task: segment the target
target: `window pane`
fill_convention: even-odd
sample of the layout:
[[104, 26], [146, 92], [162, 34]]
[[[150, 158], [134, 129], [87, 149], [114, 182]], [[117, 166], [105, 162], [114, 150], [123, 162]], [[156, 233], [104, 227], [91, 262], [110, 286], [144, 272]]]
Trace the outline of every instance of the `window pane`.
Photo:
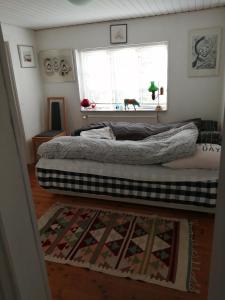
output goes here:
[[116, 51], [112, 51], [111, 55], [112, 61], [113, 86], [114, 101], [117, 102], [123, 103], [123, 99], [130, 98], [136, 98], [138, 101], [139, 95], [138, 69], [138, 57], [135, 48], [131, 49], [127, 48], [129, 49], [124, 49]]
[[109, 103], [112, 98], [111, 76], [110, 63], [110, 58], [107, 51], [95, 51], [89, 52], [82, 53], [81, 59], [82, 59], [83, 86], [84, 92], [84, 98], [87, 98], [96, 103], [102, 103], [106, 102]]
[[167, 46], [163, 45], [157, 45], [153, 46], [144, 48], [140, 48], [139, 52], [140, 64], [139, 63], [140, 68], [139, 73], [140, 71], [140, 80], [141, 98], [143, 103], [151, 103], [152, 105], [156, 105], [156, 101], [151, 100], [151, 95], [146, 87], [150, 86], [151, 81], [155, 82], [156, 86], [160, 88], [162, 86], [164, 89], [164, 97], [160, 95], [160, 103], [161, 105], [166, 102], [167, 94]]

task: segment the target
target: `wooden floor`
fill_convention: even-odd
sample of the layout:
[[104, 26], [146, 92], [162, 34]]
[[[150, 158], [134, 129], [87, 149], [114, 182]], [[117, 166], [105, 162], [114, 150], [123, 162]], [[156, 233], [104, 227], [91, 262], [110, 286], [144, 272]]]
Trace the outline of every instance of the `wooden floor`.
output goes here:
[[120, 211], [129, 211], [148, 214], [156, 213], [159, 215], [180, 218], [187, 218], [194, 222], [194, 234], [195, 248], [197, 251], [200, 270], [195, 273], [197, 280], [200, 285], [200, 294], [182, 292], [147, 283], [112, 276], [76, 267], [47, 262], [47, 269], [49, 277], [49, 282], [52, 293], [53, 300], [147, 300], [207, 300], [208, 279], [211, 249], [213, 230], [213, 216], [205, 214], [150, 207], [116, 203], [98, 200], [71, 197], [67, 196], [55, 195], [49, 193], [39, 187], [36, 181], [33, 166], [29, 170], [34, 203], [36, 209], [36, 213], [38, 218], [52, 205], [57, 202], [71, 203], [97, 207], [118, 209]]

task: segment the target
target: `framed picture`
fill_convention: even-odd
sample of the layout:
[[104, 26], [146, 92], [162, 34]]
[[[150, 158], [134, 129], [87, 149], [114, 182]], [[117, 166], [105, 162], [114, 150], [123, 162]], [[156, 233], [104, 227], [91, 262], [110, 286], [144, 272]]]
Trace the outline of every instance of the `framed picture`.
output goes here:
[[218, 75], [219, 71], [219, 67], [220, 53], [222, 29], [218, 27], [213, 28], [193, 30], [189, 32], [189, 50], [188, 69], [188, 73], [190, 77], [201, 76], [213, 76]]
[[48, 104], [48, 126], [49, 130], [62, 130], [66, 131], [66, 119], [65, 102], [65, 98], [63, 97], [49, 97], [47, 98]]
[[34, 55], [34, 51], [32, 46], [22, 45], [17, 45], [19, 54], [20, 62], [22, 68], [32, 68], [36, 67], [36, 64]]
[[110, 25], [110, 43], [113, 44], [120, 44], [127, 43], [127, 24], [116, 24], [114, 25]]
[[70, 49], [61, 49], [59, 50], [51, 50], [41, 51], [39, 54], [40, 63], [41, 67], [42, 75], [45, 82], [70, 82], [75, 80], [74, 67], [73, 51]]

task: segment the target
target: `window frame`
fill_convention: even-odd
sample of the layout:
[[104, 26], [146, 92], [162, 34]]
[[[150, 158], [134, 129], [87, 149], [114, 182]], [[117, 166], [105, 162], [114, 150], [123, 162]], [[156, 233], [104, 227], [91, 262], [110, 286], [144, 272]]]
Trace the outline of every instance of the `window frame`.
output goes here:
[[[79, 104], [84, 98], [84, 91], [83, 80], [82, 69], [81, 56], [81, 52], [88, 52], [102, 50], [112, 50], [136, 47], [141, 47], [159, 45], [166, 45], [167, 47], [167, 83], [165, 87], [167, 91], [167, 98], [166, 109], [161, 110], [160, 112], [168, 112], [169, 94], [169, 49], [170, 49], [168, 40], [163, 40], [163, 41], [135, 44], [128, 44], [124, 45], [124, 44], [111, 45], [107, 47], [86, 48], [80, 49], [76, 49], [75, 52], [76, 70], [77, 74], [79, 99]], [[80, 109], [81, 114], [82, 113], [89, 113], [93, 114], [104, 113], [137, 113], [149, 113], [156, 112], [156, 109], [152, 110], [121, 110], [123, 111], [117, 110], [89, 110], [85, 111]]]

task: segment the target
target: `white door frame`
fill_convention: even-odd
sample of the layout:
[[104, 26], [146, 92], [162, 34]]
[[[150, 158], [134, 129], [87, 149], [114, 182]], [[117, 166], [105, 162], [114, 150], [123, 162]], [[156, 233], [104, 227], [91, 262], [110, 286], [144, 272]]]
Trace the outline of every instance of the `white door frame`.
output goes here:
[[[1, 268], [0, 275], [1, 273], [0, 279], [1, 277], [0, 284], [0, 299], [5, 300], [9, 299], [22, 300], [21, 295], [16, 282], [15, 274], [13, 271], [13, 267], [11, 264], [10, 250], [8, 246], [6, 235], [4, 231], [3, 223], [1, 213], [0, 215], [0, 264]], [[2, 276], [1, 272], [4, 272], [4, 276]]]
[[0, 23], [0, 128], [1, 132], [0, 145], [0, 185], [1, 189], [0, 208], [0, 238], [1, 242], [0, 247], [0, 295], [5, 300], [51, 300], [50, 291], [48, 285], [47, 274], [41, 249], [39, 236], [32, 198], [28, 174], [27, 173], [25, 157], [25, 145], [24, 136], [16, 89], [13, 85], [15, 81], [13, 73], [10, 67], [10, 59], [8, 55], [4, 44], [2, 32]]
[[218, 187], [217, 200], [214, 228], [213, 250], [211, 258], [211, 265], [210, 278], [209, 289], [208, 300], [225, 300], [225, 112], [224, 110], [223, 128], [222, 151], [221, 155], [220, 170]]

